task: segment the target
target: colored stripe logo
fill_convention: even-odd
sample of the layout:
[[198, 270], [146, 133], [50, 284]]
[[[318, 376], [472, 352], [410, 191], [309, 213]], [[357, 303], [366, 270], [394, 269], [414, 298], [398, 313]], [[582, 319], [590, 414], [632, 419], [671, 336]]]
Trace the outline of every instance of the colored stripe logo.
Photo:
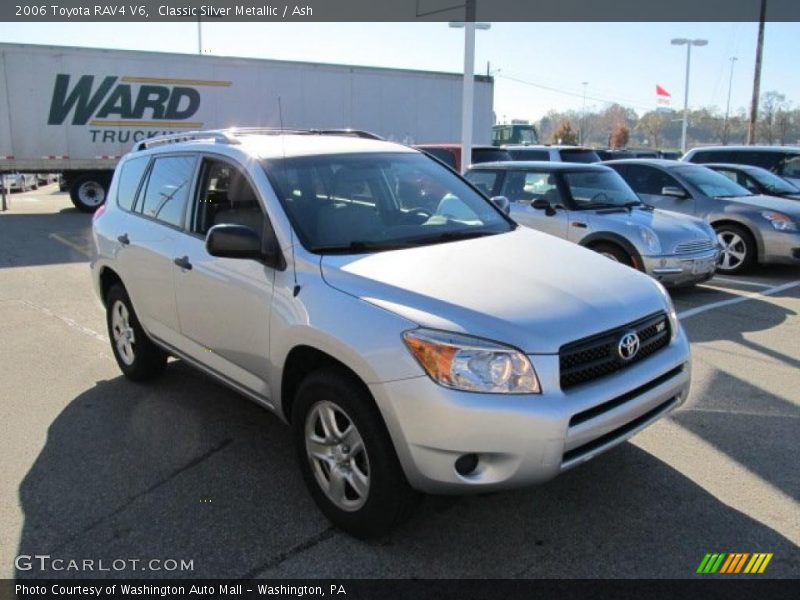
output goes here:
[[762, 574], [773, 557], [773, 553], [707, 553], [702, 560], [696, 571], [699, 574]]

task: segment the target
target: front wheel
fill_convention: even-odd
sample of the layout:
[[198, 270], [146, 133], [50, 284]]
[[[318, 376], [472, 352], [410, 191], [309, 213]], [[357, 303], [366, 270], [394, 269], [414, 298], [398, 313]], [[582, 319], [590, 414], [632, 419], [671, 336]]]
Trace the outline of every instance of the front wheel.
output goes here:
[[751, 234], [741, 226], [730, 224], [723, 224], [715, 227], [718, 241], [721, 247], [720, 261], [717, 267], [717, 271], [724, 274], [738, 274], [747, 270], [755, 261], [756, 248], [754, 240]]
[[125, 289], [121, 284], [116, 284], [109, 291], [106, 298], [108, 332], [114, 356], [125, 377], [135, 381], [141, 381], [153, 378], [159, 375], [165, 369], [167, 358], [166, 354], [149, 339], [141, 326]]
[[328, 519], [339, 528], [356, 537], [363, 538], [379, 536], [386, 533], [409, 516], [420, 496], [408, 485], [387, 430], [378, 410], [368, 392], [349, 374], [333, 369], [324, 369], [310, 374], [300, 386], [296, 395], [292, 412], [294, 442], [304, 479], [315, 502]]
[[591, 246], [591, 249], [611, 260], [615, 261], [630, 267], [634, 266], [632, 257], [621, 247], [611, 243], [599, 243]]

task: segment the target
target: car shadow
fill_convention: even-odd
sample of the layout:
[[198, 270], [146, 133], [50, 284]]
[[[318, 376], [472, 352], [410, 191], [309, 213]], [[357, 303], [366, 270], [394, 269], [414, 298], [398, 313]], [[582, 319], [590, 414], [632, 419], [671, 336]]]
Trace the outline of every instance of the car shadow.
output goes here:
[[[18, 545], [18, 555], [48, 554], [53, 558], [94, 561], [92, 571], [44, 571], [17, 566], [16, 575], [20, 579], [48, 577], [234, 577], [238, 576], [351, 577], [690, 577], [706, 552], [762, 550], [775, 553], [769, 576], [791, 576], [797, 573], [797, 547], [775, 531], [727, 505], [654, 456], [628, 443], [538, 488], [458, 499], [427, 498], [411, 521], [381, 541], [361, 542], [331, 528], [311, 501], [300, 476], [288, 428], [268, 412], [177, 361], [173, 361], [162, 378], [144, 386], [119, 377], [98, 383], [72, 400], [49, 426], [45, 445], [18, 488], [24, 523]], [[192, 571], [140, 570], [151, 560], [192, 561]], [[120, 571], [109, 567], [119, 559], [126, 561]], [[109, 571], [97, 571], [100, 558]]]

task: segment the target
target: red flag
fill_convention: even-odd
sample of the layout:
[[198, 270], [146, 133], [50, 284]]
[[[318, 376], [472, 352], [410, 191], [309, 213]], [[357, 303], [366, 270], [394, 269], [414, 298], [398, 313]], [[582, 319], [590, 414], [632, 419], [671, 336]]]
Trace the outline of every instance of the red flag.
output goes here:
[[656, 92], [657, 96], [671, 97], [671, 94], [664, 89], [664, 88], [657, 84], [656, 87]]

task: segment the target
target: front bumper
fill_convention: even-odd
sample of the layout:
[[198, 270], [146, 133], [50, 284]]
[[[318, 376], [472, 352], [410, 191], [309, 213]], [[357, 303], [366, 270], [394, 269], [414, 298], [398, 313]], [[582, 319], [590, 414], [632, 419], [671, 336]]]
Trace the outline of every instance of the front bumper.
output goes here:
[[689, 285], [710, 279], [715, 274], [720, 254], [719, 250], [715, 250], [689, 254], [654, 256], [642, 256], [644, 271], [666, 286], [674, 286]]
[[[557, 355], [535, 355], [531, 357], [544, 391], [541, 395], [502, 395], [461, 392], [439, 386], [425, 376], [369, 386], [383, 415], [408, 480], [417, 489], [430, 493], [465, 493], [518, 487], [545, 481], [568, 469], [584, 462], [620, 443], [683, 403], [688, 395], [690, 380], [690, 354], [687, 340], [682, 329], [675, 340], [663, 350], [614, 374], [563, 392], [559, 385], [559, 360]], [[466, 453], [478, 456], [477, 468], [465, 476], [456, 472], [455, 461]]]
[[800, 233], [779, 231], [770, 226], [762, 229], [763, 254], [758, 262], [767, 263], [792, 264], [800, 264]]

